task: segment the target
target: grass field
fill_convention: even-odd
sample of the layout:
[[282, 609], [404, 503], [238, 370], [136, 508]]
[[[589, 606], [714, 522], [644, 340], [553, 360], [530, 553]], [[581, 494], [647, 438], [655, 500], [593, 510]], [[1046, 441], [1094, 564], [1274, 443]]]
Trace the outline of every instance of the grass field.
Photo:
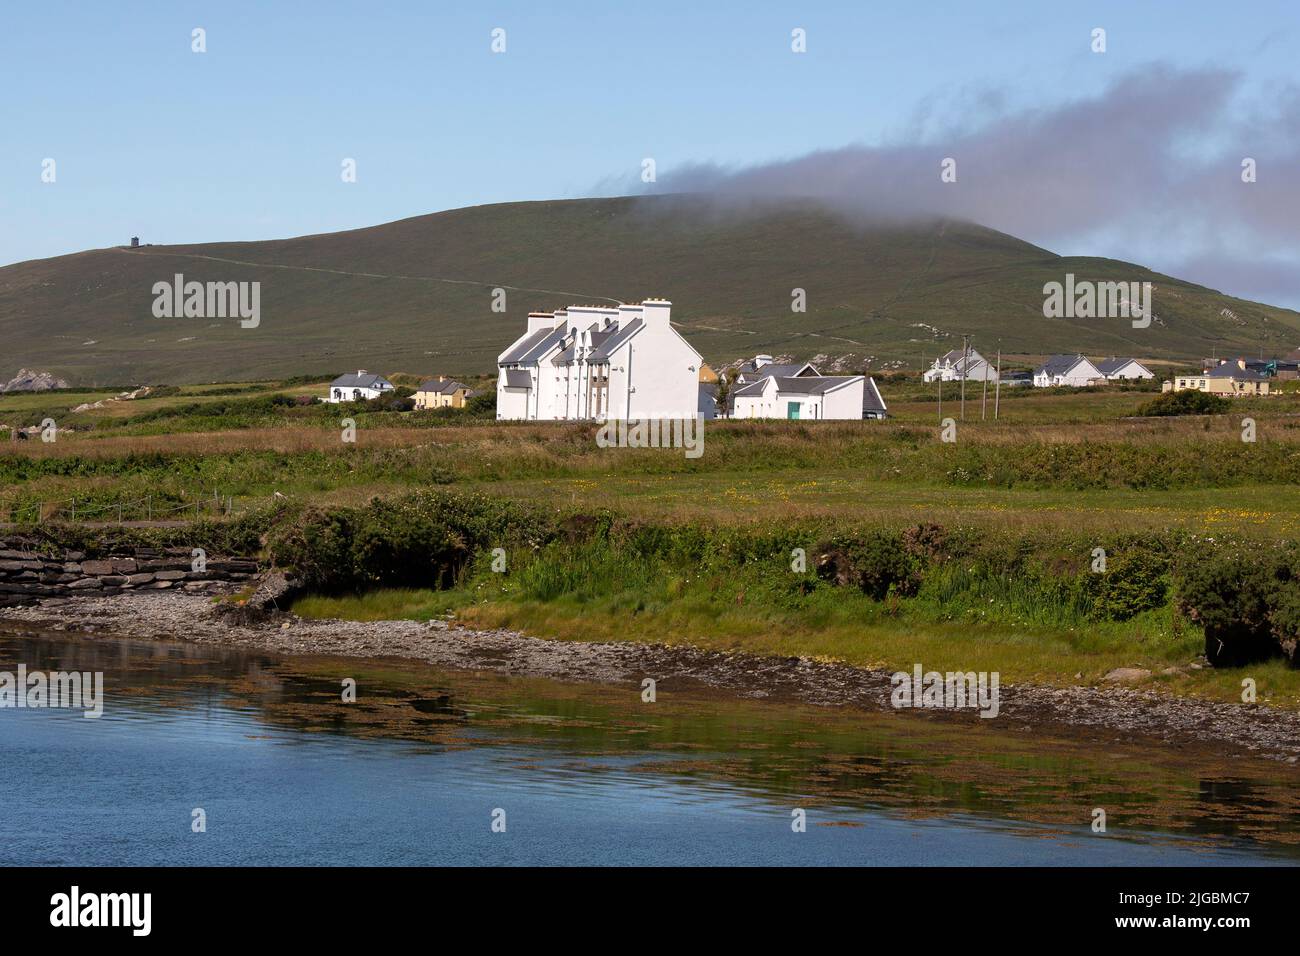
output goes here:
[[[709, 535], [777, 533], [805, 542], [846, 529], [903, 529], [926, 524], [1051, 551], [1054, 542], [1077, 564], [1088, 540], [1127, 535], [1139, 541], [1300, 540], [1300, 394], [1290, 390], [1269, 399], [1240, 400], [1223, 416], [1147, 419], [1134, 414], [1155, 393], [1149, 390], [1027, 390], [1001, 398], [998, 421], [980, 420], [980, 390], [970, 387], [956, 444], [942, 443], [934, 387], [906, 381], [883, 385], [895, 417], [883, 422], [717, 422], [706, 425], [704, 455], [696, 460], [670, 449], [599, 449], [590, 424], [498, 423], [462, 413], [437, 415], [265, 403], [270, 396], [320, 394], [321, 382], [262, 382], [188, 387], [77, 413], [68, 409], [107, 397], [102, 391], [0, 396], [0, 423], [51, 413], [67, 428], [55, 442], [0, 443], [0, 517], [24, 523], [111, 519], [126, 501], [125, 517], [140, 519], [144, 500], [157, 514], [197, 512], [220, 523], [256, 517], [269, 507], [360, 509], [374, 498], [397, 501], [415, 489], [449, 491], [556, 515], [608, 515], [632, 529], [691, 529]], [[302, 614], [365, 618], [455, 616], [472, 624], [515, 627], [560, 639], [654, 640], [783, 655], [800, 654], [899, 668], [919, 659], [936, 667], [1000, 671], [1008, 681], [1094, 682], [1115, 666], [1151, 669], [1150, 687], [1232, 701], [1240, 694], [1240, 674], [1187, 667], [1200, 651], [1201, 631], [1164, 605], [1121, 620], [1101, 619], [1057, 587], [988, 578], [936, 579], [896, 605], [842, 589], [789, 593], [781, 563], [763, 559], [694, 574], [667, 557], [539, 551], [515, 543], [510, 576], [476, 570], [448, 590], [375, 586], [358, 593], [321, 594], [299, 603]], [[1300, 706], [1300, 673], [1271, 662], [1251, 669], [1265, 702]], [[357, 417], [357, 442], [340, 441], [339, 419]], [[961, 418], [955, 390], [944, 395], [943, 415]], [[1245, 417], [1256, 420], [1257, 441], [1240, 440]]]

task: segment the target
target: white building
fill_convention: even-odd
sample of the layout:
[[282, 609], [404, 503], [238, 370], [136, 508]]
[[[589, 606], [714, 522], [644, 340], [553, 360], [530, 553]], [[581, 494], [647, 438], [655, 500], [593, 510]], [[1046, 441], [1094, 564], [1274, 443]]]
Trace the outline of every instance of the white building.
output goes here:
[[394, 386], [382, 376], [361, 370], [354, 373], [347, 373], [335, 379], [330, 385], [325, 401], [334, 403], [369, 400], [393, 390]]
[[602, 306], [574, 306], [551, 313], [530, 313], [526, 332], [498, 357], [497, 418], [503, 420], [694, 419], [699, 407], [699, 371], [703, 358], [670, 326], [670, 301], [649, 299], [638, 305]]
[[865, 376], [825, 376], [809, 363], [781, 364], [772, 362], [770, 356], [760, 355], [740, 367], [736, 375], [736, 386], [731, 396], [732, 418], [779, 418], [802, 420], [885, 418], [887, 414], [886, 406], [873, 379]]
[[1113, 358], [1102, 360], [1096, 363], [1097, 368], [1107, 380], [1125, 380], [1154, 379], [1154, 374], [1144, 366], [1132, 358]]
[[1068, 355], [1062, 354], [1049, 356], [1045, 363], [1037, 368], [1034, 373], [1034, 386], [1039, 387], [1069, 386], [1081, 387], [1106, 381], [1106, 376], [1090, 361], [1081, 355]]
[[933, 382], [940, 378], [944, 382], [965, 380], [970, 381], [997, 381], [997, 369], [975, 350], [971, 349], [964, 354], [962, 350], [952, 350], [935, 360], [931, 368], [924, 373], [923, 378], [924, 382]]

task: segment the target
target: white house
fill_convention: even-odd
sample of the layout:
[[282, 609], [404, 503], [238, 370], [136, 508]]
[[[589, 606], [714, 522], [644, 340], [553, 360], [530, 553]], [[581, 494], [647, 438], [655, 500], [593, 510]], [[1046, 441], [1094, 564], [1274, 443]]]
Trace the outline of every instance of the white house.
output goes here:
[[330, 385], [325, 401], [334, 403], [369, 400], [375, 398], [384, 393], [393, 390], [394, 386], [382, 376], [359, 370], [355, 373], [347, 373], [335, 379]]
[[781, 418], [803, 420], [885, 418], [887, 410], [873, 379], [862, 376], [762, 376], [747, 384], [739, 386], [732, 395], [732, 418]]
[[1105, 381], [1105, 375], [1090, 361], [1081, 355], [1062, 355], [1050, 355], [1045, 362], [1034, 371], [1034, 386], [1039, 387], [1068, 386], [1081, 387]]
[[963, 354], [963, 350], [952, 350], [935, 360], [931, 368], [924, 373], [923, 378], [924, 382], [933, 382], [940, 379], [945, 382], [965, 380], [970, 381], [997, 381], [997, 370], [981, 355], [973, 349]]
[[763, 377], [771, 376], [782, 377], [794, 377], [821, 376], [820, 371], [810, 363], [774, 363], [771, 355], [760, 354], [739, 366], [734, 375], [734, 382], [741, 385], [752, 383]]
[[572, 306], [553, 313], [530, 313], [526, 332], [498, 356], [498, 420], [627, 420], [695, 418], [700, 404], [699, 371], [703, 358], [670, 326], [670, 301], [651, 298], [637, 305], [601, 306]]
[[1096, 367], [1104, 376], [1108, 380], [1125, 380], [1154, 379], [1154, 374], [1144, 366], [1132, 358], [1112, 358], [1097, 362]]

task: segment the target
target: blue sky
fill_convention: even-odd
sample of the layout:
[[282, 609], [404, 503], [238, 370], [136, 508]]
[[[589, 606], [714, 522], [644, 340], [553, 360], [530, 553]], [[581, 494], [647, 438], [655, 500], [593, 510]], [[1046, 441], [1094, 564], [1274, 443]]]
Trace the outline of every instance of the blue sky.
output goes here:
[[[1300, 9], [1293, 0], [1232, 3], [1168, 0], [1075, 3], [1001, 2], [691, 3], [443, 3], [57, 2], [6, 4], [0, 34], [0, 64], [7, 92], [0, 107], [0, 264], [122, 243], [132, 234], [160, 243], [263, 239], [352, 228], [464, 205], [621, 192], [634, 187], [643, 157], [655, 157], [661, 179], [700, 162], [729, 168], [790, 160], [817, 151], [934, 141], [990, 119], [1093, 97], [1159, 63], [1181, 71], [1226, 68], [1239, 72], [1233, 100], [1267, 106], [1293, 80], [1300, 57]], [[1186, 241], [1176, 255], [1128, 229], [1069, 229], [1029, 223], [1020, 232], [1060, 252], [1113, 255], [1159, 265], [1198, 260], [1199, 280], [1213, 279], [1215, 245]], [[1192, 152], [1236, 148], [1217, 127], [1178, 147]], [[1300, 250], [1259, 235], [1259, 246], [1284, 267]], [[1221, 289], [1248, 294], [1256, 280], [1225, 266]], [[1107, 52], [1098, 56], [1088, 48], [1093, 27], [1107, 29]], [[807, 30], [808, 53], [791, 54], [790, 30]], [[340, 181], [343, 158], [357, 159], [357, 183]], [[207, 53], [190, 52], [194, 27], [206, 29]], [[492, 54], [490, 32], [506, 29], [506, 53]], [[57, 182], [40, 182], [45, 158], [57, 161]]]

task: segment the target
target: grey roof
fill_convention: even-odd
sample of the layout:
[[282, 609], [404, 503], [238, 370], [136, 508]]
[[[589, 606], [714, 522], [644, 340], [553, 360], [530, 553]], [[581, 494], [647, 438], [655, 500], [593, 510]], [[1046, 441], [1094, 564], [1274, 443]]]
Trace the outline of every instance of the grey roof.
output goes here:
[[512, 388], [531, 388], [532, 382], [532, 377], [526, 370], [518, 369], [504, 369], [505, 381], [505, 386]]
[[748, 383], [730, 393], [733, 396], [761, 394], [764, 390], [766, 385], [766, 378], [762, 377], [752, 382]]
[[[635, 318], [625, 324], [620, 324], [617, 330], [606, 333], [600, 333], [602, 337], [601, 344], [594, 347], [586, 360], [591, 363], [601, 363], [608, 362], [613, 354], [645, 324], [641, 318]], [[598, 333], [592, 332], [594, 344]]]
[[371, 373], [347, 373], [340, 376], [331, 382], [331, 387], [358, 388], [371, 388], [380, 389], [386, 387], [391, 388], [392, 386], [383, 376]]
[[565, 334], [564, 329], [544, 328], [529, 335], [498, 360], [502, 364], [516, 364], [533, 362], [537, 360], [563, 341]]
[[866, 377], [863, 406], [864, 412], [871, 411], [886, 413], [887, 408], [873, 377]]
[[816, 395], [823, 394], [852, 381], [859, 379], [863, 376], [809, 376], [807, 377], [776, 377], [778, 391], [783, 393]]
[[454, 393], [457, 389], [466, 389], [468, 392], [467, 386], [455, 381], [449, 380], [439, 381], [431, 379], [426, 381], [420, 385], [417, 391], [426, 392], [434, 392], [442, 394]]
[[1212, 377], [1221, 378], [1225, 377], [1241, 381], [1266, 381], [1271, 378], [1267, 373], [1249, 369], [1243, 370], [1235, 366], [1227, 365], [1222, 365], [1200, 376], [1183, 376], [1192, 378], [1197, 377], [1207, 378]]
[[770, 363], [760, 366], [755, 366], [754, 361], [750, 360], [739, 367], [738, 374], [745, 377], [759, 376], [764, 377], [797, 377], [800, 371], [806, 368], [811, 368], [813, 375], [820, 375], [819, 371], [808, 362], [798, 363]]
[[1050, 376], [1063, 375], [1067, 373], [1084, 359], [1082, 355], [1077, 354], [1061, 354], [1049, 356], [1045, 362], [1035, 370], [1035, 374], [1046, 374]]
[[710, 383], [699, 383], [698, 390], [697, 411], [702, 414], [715, 414], [717, 405], [717, 386]]
[[1108, 376], [1115, 373], [1125, 366], [1131, 363], [1141, 365], [1136, 359], [1130, 358], [1112, 358], [1105, 360], [1100, 360], [1094, 364], [1102, 374]]

